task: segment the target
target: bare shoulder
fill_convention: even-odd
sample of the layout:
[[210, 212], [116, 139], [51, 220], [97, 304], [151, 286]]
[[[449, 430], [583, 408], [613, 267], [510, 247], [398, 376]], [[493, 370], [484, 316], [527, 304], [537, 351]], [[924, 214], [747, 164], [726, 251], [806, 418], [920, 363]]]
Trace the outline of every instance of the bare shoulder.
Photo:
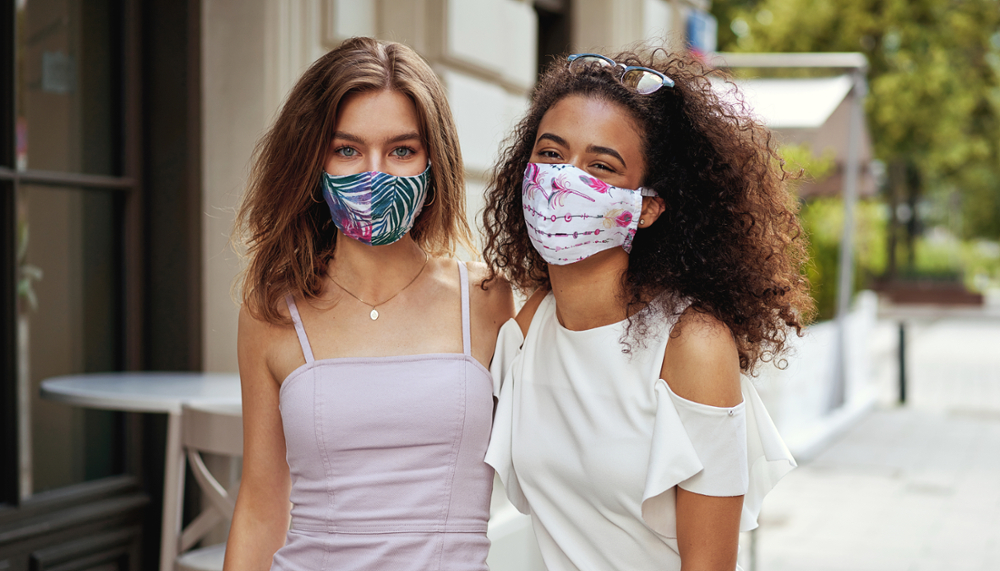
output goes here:
[[465, 262], [468, 269], [470, 288], [470, 296], [472, 304], [480, 311], [485, 310], [499, 326], [514, 316], [513, 294], [509, 283], [500, 276], [488, 281], [488, 268], [483, 262]]
[[481, 262], [474, 261], [470, 262], [465, 262], [468, 270], [470, 286], [482, 292], [489, 299], [497, 298], [502, 300], [508, 298], [512, 299], [512, 291], [510, 285], [502, 276], [498, 276], [491, 280], [487, 280], [488, 276], [488, 270], [487, 265]]
[[[241, 346], [245, 344], [253, 345], [257, 345], [261, 343], [266, 343], [268, 337], [274, 334], [274, 325], [262, 319], [255, 317], [245, 304], [240, 307], [238, 322], [238, 341]], [[288, 312], [287, 308], [283, 308], [283, 316], [287, 316]]]
[[528, 298], [516, 316], [516, 320], [521, 329], [522, 335], [526, 337], [531, 322], [538, 308], [550, 290], [544, 286], [535, 290]]
[[270, 322], [254, 316], [244, 304], [240, 309], [238, 326], [237, 349], [241, 381], [255, 383], [276, 384], [299, 365], [302, 358], [294, 328], [290, 321], [290, 314], [287, 306], [281, 301], [278, 309], [281, 316], [289, 320], [287, 324]]
[[713, 316], [688, 308], [680, 317], [668, 342], [664, 353], [661, 376], [675, 394], [688, 400], [712, 406], [725, 407], [737, 406], [742, 400], [738, 349], [730, 329], [722, 322]]
[[238, 346], [238, 358], [242, 381], [244, 385], [252, 381], [256, 382], [262, 380], [262, 373], [269, 373], [269, 352], [273, 345], [275, 337], [275, 326], [267, 321], [255, 317], [245, 304], [240, 309], [239, 313], [237, 342]]

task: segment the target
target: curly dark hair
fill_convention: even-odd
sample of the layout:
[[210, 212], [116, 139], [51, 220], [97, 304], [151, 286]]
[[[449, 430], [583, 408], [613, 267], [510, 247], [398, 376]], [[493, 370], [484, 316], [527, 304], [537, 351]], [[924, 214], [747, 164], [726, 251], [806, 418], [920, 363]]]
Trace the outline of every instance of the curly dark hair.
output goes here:
[[[676, 83], [644, 96], [621, 84], [609, 67], [575, 65], [571, 71], [567, 62], [552, 64], [536, 84], [529, 110], [507, 140], [486, 192], [484, 257], [489, 266], [490, 279], [502, 275], [524, 294], [549, 285], [548, 267], [529, 241], [522, 209], [522, 176], [531, 156], [541, 119], [552, 106], [569, 95], [580, 95], [615, 103], [627, 111], [645, 135], [643, 147], [647, 168], [642, 185], [655, 190], [667, 207], [655, 223], [636, 232], [623, 282], [627, 316], [631, 315], [623, 351], [631, 350], [630, 341], [642, 342], [650, 330], [646, 322], [653, 313], [639, 310], [651, 305], [670, 314], [680, 297], [691, 299], [693, 310], [714, 316], [729, 327], [737, 343], [741, 370], [752, 374], [758, 362], [773, 360], [785, 351], [786, 334], [792, 329], [800, 335], [814, 308], [801, 267], [806, 259], [806, 241], [796, 216], [798, 204], [787, 188], [788, 175], [767, 130], [748, 113], [734, 85], [726, 75], [689, 56], [657, 49], [647, 54], [627, 52], [609, 56], [618, 63], [657, 69]], [[721, 97], [713, 84], [726, 85], [732, 97]]]

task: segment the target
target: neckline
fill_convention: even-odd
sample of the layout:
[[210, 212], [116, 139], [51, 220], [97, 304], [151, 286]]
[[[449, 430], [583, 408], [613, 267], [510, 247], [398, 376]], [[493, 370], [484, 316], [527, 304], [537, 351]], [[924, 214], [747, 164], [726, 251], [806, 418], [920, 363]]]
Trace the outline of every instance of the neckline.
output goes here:
[[[580, 335], [599, 331], [610, 328], [620, 328], [625, 326], [632, 316], [627, 317], [619, 321], [586, 329], [582, 330], [573, 330], [566, 327], [560, 321], [556, 312], [556, 300], [553, 292], [550, 291], [545, 298], [552, 298], [551, 307], [552, 318], [556, 325], [558, 330], [573, 335]], [[644, 307], [633, 315], [634, 316], [644, 312], [655, 311], [659, 311], [654, 307], [653, 303], [662, 296], [667, 295], [666, 291], [659, 294]], [[686, 306], [691, 303], [683, 301], [678, 304]], [[668, 320], [673, 322], [673, 319]]]
[[422, 353], [406, 355], [394, 355], [363, 357], [336, 357], [317, 359], [304, 363], [289, 373], [281, 383], [279, 389], [279, 399], [286, 386], [299, 378], [308, 370], [322, 365], [353, 364], [379, 364], [406, 361], [431, 361], [444, 360], [465, 361], [470, 363], [481, 372], [492, 378], [490, 371], [471, 354], [451, 352], [441, 352], [437, 353]]
[[[462, 260], [456, 258], [455, 260], [459, 273], [461, 319], [463, 355], [470, 357], [474, 362], [479, 363], [472, 357], [471, 336], [471, 307], [467, 264]], [[307, 365], [316, 361], [311, 345], [293, 295], [289, 293], [285, 295], [285, 302], [288, 307], [290, 316], [304, 357]], [[364, 302], [342, 287], [340, 288], [359, 301]], [[378, 314], [373, 305], [373, 320], [377, 319]], [[428, 258], [417, 277], [422, 274], [427, 264]], [[350, 359], [353, 357], [344, 357], [335, 359]], [[383, 305], [387, 301], [377, 305]], [[332, 359], [322, 359], [327, 361]], [[358, 357], [364, 359], [368, 358]]]
[[554, 293], [550, 291], [546, 297], [551, 299], [551, 310], [552, 319], [555, 323], [559, 331], [574, 335], [580, 335], [620, 326], [627, 322], [629, 317], [619, 321], [607, 324], [581, 330], [573, 330], [566, 327], [561, 323], [556, 310], [557, 305]]

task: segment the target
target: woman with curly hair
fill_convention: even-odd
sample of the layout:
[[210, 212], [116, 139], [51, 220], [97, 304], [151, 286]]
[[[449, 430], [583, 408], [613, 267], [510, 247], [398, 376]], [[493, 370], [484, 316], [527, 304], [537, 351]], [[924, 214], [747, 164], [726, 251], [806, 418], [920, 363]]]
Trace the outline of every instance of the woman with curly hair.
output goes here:
[[805, 248], [780, 161], [764, 128], [747, 117], [739, 104], [719, 98], [708, 76], [712, 73], [691, 58], [656, 51], [651, 54], [579, 54], [551, 66], [539, 80], [528, 112], [508, 141], [487, 191], [485, 256], [492, 277], [503, 276], [529, 297], [516, 318], [502, 327], [492, 372], [503, 381], [487, 461], [496, 468], [514, 505], [531, 515], [544, 562], [551, 571], [626, 569], [734, 570], [737, 566], [738, 533], [755, 527], [762, 498], [794, 464], [746, 374], [783, 353], [788, 332], [800, 333], [812, 305], [800, 270]]
[[238, 344], [244, 423], [244, 469], [224, 562], [226, 570], [338, 570], [485, 571], [489, 543], [486, 533], [494, 471], [484, 462], [494, 407], [494, 384], [488, 370], [500, 326], [514, 314], [511, 290], [502, 280], [485, 284], [486, 266], [453, 260], [455, 245], [472, 246], [466, 221], [463, 170], [456, 131], [443, 88], [430, 68], [410, 47], [355, 37], [317, 60], [294, 87], [272, 128], [260, 142], [236, 227], [247, 246], [249, 262], [243, 278]]

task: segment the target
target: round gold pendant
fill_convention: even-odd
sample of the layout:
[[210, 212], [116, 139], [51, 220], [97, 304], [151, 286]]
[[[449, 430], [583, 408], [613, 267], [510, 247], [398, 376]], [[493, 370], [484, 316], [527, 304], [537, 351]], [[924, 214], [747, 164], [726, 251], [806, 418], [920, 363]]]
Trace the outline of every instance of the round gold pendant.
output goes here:
[[379, 314], [377, 310], [373, 308], [370, 313], [370, 316], [373, 321], [378, 319], [379, 315]]

